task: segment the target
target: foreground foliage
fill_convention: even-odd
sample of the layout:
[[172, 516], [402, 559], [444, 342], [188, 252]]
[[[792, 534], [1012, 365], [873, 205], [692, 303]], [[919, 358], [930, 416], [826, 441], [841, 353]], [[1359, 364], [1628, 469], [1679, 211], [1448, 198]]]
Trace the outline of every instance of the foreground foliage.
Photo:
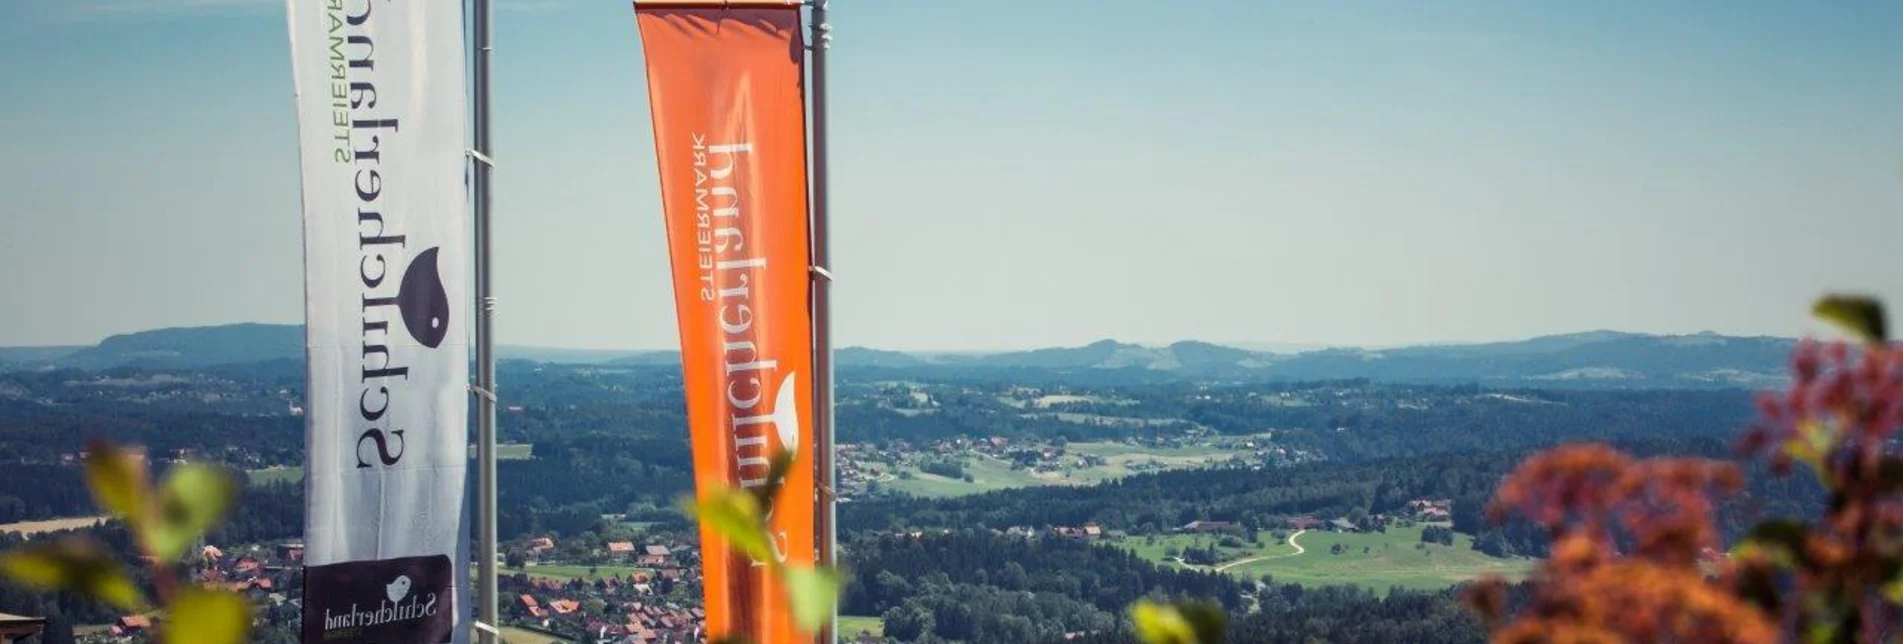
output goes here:
[[1828, 491], [1821, 512], [1807, 519], [1787, 518], [1761, 523], [1726, 557], [1712, 557], [1720, 537], [1712, 522], [1715, 497], [1736, 491], [1743, 483], [1736, 467], [1706, 460], [1673, 458], [1635, 459], [1603, 445], [1567, 446], [1526, 460], [1501, 487], [1492, 512], [1495, 520], [1518, 514], [1550, 532], [1554, 553], [1535, 575], [1532, 599], [1521, 611], [1509, 610], [1503, 583], [1496, 579], [1477, 587], [1469, 597], [1491, 628], [1493, 641], [1874, 642], [1895, 638], [1903, 626], [1903, 457], [1891, 448], [1903, 423], [1903, 348], [1889, 343], [1882, 308], [1862, 298], [1834, 296], [1818, 302], [1817, 315], [1845, 327], [1859, 344], [1805, 342], [1795, 350], [1791, 390], [1759, 399], [1761, 419], [1741, 440], [1740, 451], [1765, 458], [1779, 474], [1801, 465]]
[[147, 566], [158, 600], [155, 605], [127, 567], [106, 545], [91, 537], [74, 535], [20, 546], [0, 556], [0, 573], [29, 588], [76, 592], [127, 613], [162, 612], [157, 641], [235, 644], [245, 641], [252, 624], [251, 608], [244, 598], [233, 593], [197, 586], [177, 573], [177, 563], [192, 545], [226, 515], [236, 494], [236, 483], [223, 471], [207, 466], [188, 464], [172, 467], [156, 488], [145, 473], [144, 461], [103, 442], [94, 442], [86, 461], [87, 482], [99, 507], [127, 525]]

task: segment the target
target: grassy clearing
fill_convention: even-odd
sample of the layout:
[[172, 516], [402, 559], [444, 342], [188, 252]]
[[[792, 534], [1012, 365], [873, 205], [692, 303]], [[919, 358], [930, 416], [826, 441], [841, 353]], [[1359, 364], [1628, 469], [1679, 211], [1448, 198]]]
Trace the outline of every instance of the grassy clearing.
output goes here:
[[252, 485], [263, 485], [280, 482], [297, 483], [301, 481], [303, 476], [303, 468], [299, 466], [274, 466], [269, 468], [254, 470], [247, 470], [246, 473]]
[[1027, 470], [1014, 470], [1006, 463], [986, 457], [973, 457], [966, 460], [966, 471], [974, 479], [969, 482], [928, 473], [912, 469], [912, 479], [895, 479], [881, 484], [920, 497], [948, 497], [975, 494], [1002, 489], [1048, 485], [1077, 484], [1085, 481], [1067, 481], [1061, 478], [1050, 478], [1040, 477]]
[[[1453, 546], [1420, 543], [1421, 526], [1388, 529], [1386, 533], [1342, 533], [1309, 531], [1296, 540], [1305, 550], [1302, 554], [1263, 560], [1229, 568], [1226, 572], [1252, 579], [1270, 573], [1278, 582], [1294, 582], [1306, 585], [1359, 585], [1381, 593], [1395, 586], [1414, 589], [1438, 589], [1473, 579], [1485, 573], [1498, 573], [1514, 579], [1523, 576], [1534, 560], [1523, 558], [1495, 558], [1471, 549], [1471, 537], [1457, 534]], [[1339, 554], [1334, 554], [1333, 546], [1344, 546]]]
[[516, 627], [505, 627], [500, 628], [502, 641], [508, 644], [558, 644], [565, 641], [556, 637], [549, 635]]
[[107, 516], [94, 516], [19, 522], [6, 524], [0, 524], [0, 533], [17, 532], [25, 536], [48, 532], [77, 529], [90, 527], [99, 522], [106, 520]]
[[881, 617], [862, 616], [840, 615], [837, 629], [842, 640], [858, 636], [861, 632], [868, 632], [877, 637], [883, 637], [883, 625]]
[[541, 565], [522, 568], [504, 568], [499, 574], [515, 574], [526, 573], [532, 578], [557, 580], [565, 582], [574, 579], [592, 581], [611, 576], [624, 579], [633, 573], [654, 574], [652, 569], [627, 565], [602, 565], [594, 567], [597, 572], [589, 573], [590, 566], [580, 565]]
[[1151, 537], [1135, 536], [1112, 544], [1127, 550], [1144, 559], [1169, 565], [1179, 565], [1169, 561], [1168, 552], [1173, 549], [1179, 552], [1186, 548], [1205, 548], [1214, 545], [1223, 553], [1223, 561], [1227, 562], [1256, 557], [1288, 556], [1296, 552], [1294, 548], [1286, 543], [1278, 544], [1270, 532], [1263, 532], [1259, 534], [1262, 546], [1243, 540], [1244, 548], [1229, 548], [1218, 545], [1220, 537], [1209, 535], [1174, 534]]
[[920, 497], [950, 497], [975, 494], [1002, 489], [1057, 485], [1079, 485], [1092, 484], [1145, 471], [1199, 468], [1223, 461], [1239, 453], [1212, 446], [1190, 446], [1174, 448], [1151, 448], [1115, 442], [1080, 442], [1067, 444], [1067, 452], [1078, 456], [1089, 455], [1102, 456], [1106, 462], [1103, 466], [1069, 467], [1059, 471], [1040, 473], [1012, 468], [1010, 464], [996, 458], [980, 455], [966, 456], [965, 467], [974, 480], [968, 482], [927, 473], [911, 468], [912, 478], [883, 481], [882, 485]]
[[497, 443], [496, 460], [528, 460], [532, 458], [533, 444], [511, 444]]

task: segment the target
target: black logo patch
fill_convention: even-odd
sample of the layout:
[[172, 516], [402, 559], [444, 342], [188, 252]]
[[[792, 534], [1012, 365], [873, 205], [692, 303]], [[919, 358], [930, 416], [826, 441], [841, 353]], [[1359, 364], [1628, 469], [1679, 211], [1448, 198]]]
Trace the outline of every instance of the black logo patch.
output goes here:
[[454, 569], [448, 556], [438, 555], [371, 561], [356, 561], [305, 568], [302, 642], [382, 644], [392, 642], [451, 643], [455, 617], [451, 586]]
[[415, 256], [405, 271], [397, 298], [397, 304], [408, 332], [418, 342], [430, 348], [437, 348], [444, 341], [449, 329], [451, 308], [438, 266], [439, 247], [432, 247]]

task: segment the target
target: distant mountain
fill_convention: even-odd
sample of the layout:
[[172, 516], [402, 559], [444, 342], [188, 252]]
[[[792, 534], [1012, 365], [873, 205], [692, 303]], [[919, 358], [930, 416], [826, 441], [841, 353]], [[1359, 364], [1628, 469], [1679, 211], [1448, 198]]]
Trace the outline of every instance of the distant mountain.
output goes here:
[[71, 354], [87, 348], [83, 346], [36, 346], [32, 347], [0, 347], [0, 369], [4, 369], [8, 365], [27, 367], [48, 364]]
[[1522, 381], [1526, 384], [1589, 384], [1642, 387], [1700, 386], [1765, 386], [1781, 382], [1794, 339], [1766, 337], [1730, 337], [1707, 333], [1674, 337], [1606, 332], [1533, 338], [1525, 341], [1468, 345], [1425, 346], [1383, 350], [1341, 349], [1311, 352], [1285, 358], [1272, 367], [1277, 374], [1297, 378], [1336, 378], [1359, 377], [1408, 381]]
[[[1308, 380], [1354, 378], [1410, 382], [1476, 382], [1505, 386], [1660, 388], [1679, 387], [1766, 387], [1782, 383], [1794, 339], [1769, 337], [1733, 337], [1711, 333], [1665, 336], [1596, 330], [1505, 342], [1412, 346], [1380, 349], [1334, 348], [1291, 353], [1260, 351], [1197, 341], [1183, 341], [1161, 347], [1102, 340], [1081, 346], [992, 353], [911, 353], [859, 347], [840, 348], [835, 357], [841, 369], [1026, 369], [1115, 374], [1141, 373], [1143, 378], [1194, 378]], [[163, 329], [113, 336], [92, 347], [0, 347], [0, 370], [58, 367], [98, 369], [122, 366], [195, 367], [303, 358], [303, 330], [297, 325], [238, 324], [225, 326]], [[639, 366], [679, 365], [679, 352], [564, 349], [506, 345], [497, 350], [501, 359]]]
[[1182, 341], [1170, 345], [1167, 350], [1175, 362], [1185, 367], [1229, 366], [1258, 367], [1267, 364], [1265, 357], [1255, 352], [1231, 347], [1195, 341]]
[[928, 364], [924, 358], [901, 352], [858, 347], [845, 347], [836, 351], [834, 357], [835, 364], [839, 366], [870, 367], [913, 367]]
[[170, 367], [193, 367], [284, 359], [304, 359], [303, 330], [301, 326], [244, 323], [218, 326], [168, 328], [111, 336], [92, 347], [80, 349], [55, 360], [57, 366], [88, 369], [98, 369], [123, 366]]
[[[1183, 341], [1161, 348], [1104, 340], [1077, 347], [1048, 348], [943, 359], [935, 356], [923, 357], [926, 366], [1107, 371], [1134, 369], [1196, 377], [1307, 380], [1352, 378], [1413, 382], [1480, 382], [1494, 385], [1647, 388], [1698, 387], [1765, 387], [1781, 384], [1793, 340], [1785, 338], [1723, 336], [1711, 333], [1663, 336], [1607, 331], [1593, 331], [1506, 342], [1411, 346], [1387, 349], [1336, 348], [1289, 354], [1257, 351], [1196, 341]], [[841, 359], [841, 366], [904, 366], [888, 356], [881, 365]]]
[[618, 358], [608, 361], [608, 364], [637, 366], [646, 365], [679, 365], [681, 361], [679, 351], [643, 351], [624, 357]]
[[588, 364], [609, 363], [620, 359], [638, 356], [644, 352], [632, 350], [570, 349], [515, 345], [498, 345], [496, 351], [498, 360], [525, 360], [539, 362], [579, 364]]

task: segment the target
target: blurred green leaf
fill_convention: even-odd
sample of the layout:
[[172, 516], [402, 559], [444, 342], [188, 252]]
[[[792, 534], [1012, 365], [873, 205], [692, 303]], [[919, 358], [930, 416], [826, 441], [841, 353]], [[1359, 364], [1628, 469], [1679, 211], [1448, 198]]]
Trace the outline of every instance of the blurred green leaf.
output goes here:
[[1766, 560], [1779, 567], [1786, 568], [1793, 566], [1803, 559], [1805, 551], [1804, 544], [1809, 535], [1809, 527], [1800, 521], [1792, 519], [1778, 519], [1763, 522], [1753, 527], [1733, 550], [1739, 554], [1745, 554], [1752, 549], [1762, 553]]
[[1794, 519], [1777, 519], [1763, 522], [1753, 527], [1746, 535], [1746, 540], [1763, 544], [1774, 545], [1788, 549], [1800, 549], [1809, 534], [1809, 527], [1802, 522]]
[[1798, 423], [1796, 440], [1786, 441], [1781, 448], [1784, 453], [1808, 466], [1811, 472], [1822, 480], [1826, 456], [1836, 448], [1838, 435], [1833, 426], [1810, 418]]
[[786, 569], [784, 579], [789, 605], [800, 628], [808, 632], [815, 632], [831, 620], [842, 587], [842, 578], [836, 569], [799, 566]]
[[161, 631], [165, 642], [192, 642], [196, 644], [240, 644], [244, 642], [250, 629], [252, 614], [247, 602], [238, 595], [193, 587], [182, 588], [168, 609], [166, 617], [161, 623]]
[[1177, 609], [1187, 619], [1198, 636], [1198, 641], [1202, 644], [1221, 644], [1225, 639], [1226, 617], [1219, 605], [1205, 602], [1178, 603]]
[[145, 531], [146, 544], [152, 556], [169, 561], [178, 559], [191, 544], [225, 516], [237, 494], [237, 486], [232, 478], [217, 468], [200, 464], [187, 464], [173, 467], [167, 474], [161, 488], [158, 520]]
[[144, 473], [132, 456], [116, 447], [107, 443], [95, 441], [89, 444], [86, 462], [87, 481], [96, 503], [102, 508], [134, 525], [135, 530], [143, 517], [149, 493]]
[[727, 540], [731, 546], [757, 561], [771, 564], [777, 561], [772, 555], [768, 541], [763, 512], [755, 496], [744, 490], [728, 490], [698, 501], [690, 497], [682, 500], [687, 513]]
[[1810, 644], [1830, 644], [1835, 641], [1837, 632], [1834, 623], [1826, 621], [1811, 624], [1805, 632], [1805, 641]]
[[779, 490], [783, 487], [786, 476], [793, 464], [794, 456], [792, 452], [783, 449], [775, 453], [771, 461], [768, 475], [763, 485], [752, 488], [751, 491], [755, 497], [763, 515], [770, 515], [774, 500]]
[[1163, 604], [1145, 600], [1137, 603], [1132, 609], [1132, 617], [1139, 639], [1146, 644], [1220, 644], [1224, 639], [1225, 618], [1220, 608], [1211, 604], [1200, 602], [1187, 602], [1172, 604]]
[[49, 543], [37, 543], [21, 547], [0, 555], [0, 573], [26, 586], [42, 589], [76, 591], [128, 612], [139, 612], [146, 609], [146, 601], [123, 568], [99, 543], [84, 538], [72, 537]]
[[1822, 298], [1813, 305], [1813, 314], [1819, 318], [1832, 323], [1862, 342], [1876, 344], [1887, 342], [1887, 324], [1882, 304], [1873, 298], [1856, 295], [1831, 294]]
[[1885, 598], [1892, 603], [1897, 604], [1903, 604], [1903, 580], [1898, 580], [1885, 584], [1882, 588], [1882, 593]]
[[1185, 617], [1172, 606], [1145, 601], [1136, 604], [1132, 609], [1132, 619], [1136, 628], [1138, 639], [1146, 644], [1198, 644], [1194, 630]]

